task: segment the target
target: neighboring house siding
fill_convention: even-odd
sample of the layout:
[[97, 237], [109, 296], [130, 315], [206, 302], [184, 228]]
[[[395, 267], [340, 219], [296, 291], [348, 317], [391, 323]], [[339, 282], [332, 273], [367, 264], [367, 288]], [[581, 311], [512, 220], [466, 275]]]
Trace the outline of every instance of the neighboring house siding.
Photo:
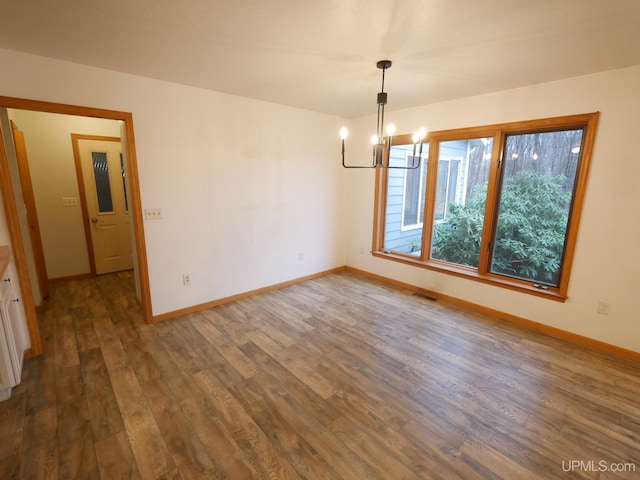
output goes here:
[[407, 232], [401, 232], [402, 220], [403, 197], [404, 191], [404, 171], [397, 169], [390, 169], [388, 183], [388, 198], [386, 214], [385, 247], [393, 251], [406, 242], [405, 238]]
[[[403, 169], [389, 169], [388, 174], [388, 189], [384, 247], [388, 250], [410, 253], [412, 242], [419, 245], [422, 231], [419, 224], [414, 228], [402, 229], [405, 188], [405, 176], [407, 171]], [[399, 146], [391, 148], [391, 153], [390, 164], [396, 166], [405, 165], [407, 156], [412, 154], [412, 145], [406, 146]]]
[[[386, 210], [385, 237], [384, 246], [386, 250], [408, 253], [413, 249], [419, 248], [421, 242], [423, 207], [423, 196], [420, 197], [419, 220], [415, 227], [406, 226], [403, 230], [403, 208], [405, 208], [405, 181], [407, 169], [388, 169], [388, 190]], [[456, 203], [464, 202], [465, 190], [464, 179], [468, 161], [468, 141], [463, 140], [454, 142], [449, 142], [441, 146], [440, 159], [456, 159], [460, 161], [457, 178], [455, 178], [456, 186], [455, 199]], [[412, 146], [396, 146], [391, 149], [391, 165], [405, 165], [407, 155], [411, 155]], [[425, 164], [422, 168], [426, 168], [427, 159], [423, 158]], [[424, 185], [421, 185], [421, 193], [424, 189]], [[422, 182], [424, 182], [424, 174], [422, 174]]]

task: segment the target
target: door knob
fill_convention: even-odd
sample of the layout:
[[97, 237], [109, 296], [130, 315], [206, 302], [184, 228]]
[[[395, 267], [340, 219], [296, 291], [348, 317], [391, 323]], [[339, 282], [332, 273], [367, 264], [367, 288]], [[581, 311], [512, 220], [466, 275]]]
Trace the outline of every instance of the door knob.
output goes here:
[[97, 223], [98, 221], [98, 219], [96, 218], [92, 218], [92, 223]]

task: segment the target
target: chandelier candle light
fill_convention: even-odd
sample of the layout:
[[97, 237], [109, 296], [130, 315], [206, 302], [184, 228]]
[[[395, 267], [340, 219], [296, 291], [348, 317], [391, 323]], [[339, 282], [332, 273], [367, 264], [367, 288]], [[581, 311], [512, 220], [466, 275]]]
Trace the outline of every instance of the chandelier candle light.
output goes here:
[[[422, 127], [420, 131], [413, 135], [413, 154], [411, 163], [404, 166], [391, 166], [389, 161], [395, 127], [393, 124], [389, 124], [386, 129], [387, 137], [383, 137], [384, 123], [384, 109], [387, 102], [387, 94], [384, 90], [384, 82], [386, 69], [390, 68], [393, 63], [389, 60], [381, 60], [376, 63], [377, 68], [382, 70], [382, 83], [381, 92], [377, 94], [377, 122], [376, 135], [371, 136], [371, 142], [373, 146], [373, 160], [371, 165], [347, 165], [345, 162], [345, 141], [348, 135], [348, 131], [345, 126], [340, 130], [340, 134], [342, 145], [342, 165], [346, 168], [386, 168], [415, 169], [420, 166], [423, 145], [423, 141], [426, 135], [426, 130]], [[416, 157], [416, 148], [419, 143], [418, 155]], [[386, 164], [384, 156], [385, 147], [386, 149]]]

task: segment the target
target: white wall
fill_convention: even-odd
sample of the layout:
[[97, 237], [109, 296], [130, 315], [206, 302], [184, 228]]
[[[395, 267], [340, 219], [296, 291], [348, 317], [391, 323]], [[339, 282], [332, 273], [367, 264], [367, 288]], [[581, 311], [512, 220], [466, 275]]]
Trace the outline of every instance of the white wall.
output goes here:
[[[640, 167], [634, 141], [640, 128], [640, 66], [390, 113], [387, 119], [396, 123], [399, 132], [409, 132], [419, 125], [436, 130], [597, 111], [601, 113], [567, 303], [555, 302], [370, 256], [374, 189], [373, 172], [365, 170], [343, 171], [339, 165], [339, 147], [336, 133], [344, 121], [339, 118], [238, 97], [8, 51], [0, 49], [0, 83], [3, 95], [133, 112], [143, 208], [163, 208], [164, 220], [145, 222], [153, 311], [156, 315], [347, 264], [365, 270], [625, 348], [640, 352], [640, 327], [637, 320], [640, 309], [640, 227], [635, 209], [640, 202]], [[350, 152], [354, 159], [371, 157], [368, 139], [376, 119], [371, 116], [351, 121]], [[609, 317], [595, 314], [599, 298], [613, 304]], [[190, 273], [193, 285], [182, 287], [182, 273]]]
[[[90, 269], [87, 246], [79, 201], [80, 199], [71, 138], [71, 133], [112, 136], [120, 137], [119, 121], [10, 109], [9, 116], [24, 133], [30, 170], [42, 240], [48, 277], [52, 279], [90, 273]], [[64, 207], [62, 201], [62, 197], [75, 197], [78, 201], [78, 206]]]
[[[564, 304], [456, 277], [373, 257], [367, 253], [371, 246], [374, 181], [370, 172], [349, 172], [349, 206], [347, 263], [351, 266], [591, 338], [635, 351], [640, 351], [640, 226], [636, 207], [640, 204], [640, 163], [636, 146], [640, 123], [640, 66], [507, 91], [388, 113], [388, 120], [396, 124], [400, 133], [409, 133], [422, 125], [431, 131], [600, 111], [600, 118], [568, 294], [569, 298]], [[351, 145], [364, 144], [375, 124], [374, 116], [354, 121]], [[605, 316], [595, 313], [599, 299], [612, 303], [610, 315]], [[358, 152], [361, 156], [370, 155], [368, 146]]]
[[[209, 91], [4, 50], [0, 50], [0, 81], [1, 95], [132, 112], [143, 208], [162, 208], [164, 219], [144, 222], [149, 267], [153, 314], [157, 315], [345, 265], [345, 237], [344, 180], [339, 162], [339, 144], [324, 139], [335, 139], [342, 120], [336, 117]], [[191, 274], [192, 286], [182, 286], [183, 273]]]

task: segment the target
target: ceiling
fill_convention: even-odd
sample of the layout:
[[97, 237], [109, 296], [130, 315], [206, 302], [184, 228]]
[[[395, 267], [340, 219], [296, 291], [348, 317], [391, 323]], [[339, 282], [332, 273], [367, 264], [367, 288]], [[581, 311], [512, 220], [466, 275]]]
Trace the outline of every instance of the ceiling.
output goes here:
[[375, 113], [376, 94], [380, 89], [381, 75], [375, 61], [389, 58], [394, 64], [386, 73], [385, 89], [389, 94], [388, 110], [404, 108], [640, 64], [640, 0], [186, 0], [0, 0], [0, 48], [14, 50], [263, 100], [346, 117]]

